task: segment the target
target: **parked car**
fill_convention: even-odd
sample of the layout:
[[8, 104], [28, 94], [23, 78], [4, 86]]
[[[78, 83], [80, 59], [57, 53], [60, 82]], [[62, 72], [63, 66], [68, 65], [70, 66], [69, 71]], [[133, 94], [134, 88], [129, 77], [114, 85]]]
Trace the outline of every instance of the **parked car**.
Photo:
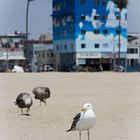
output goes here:
[[4, 68], [2, 67], [0, 67], [0, 72], [4, 72]]
[[115, 66], [114, 69], [115, 72], [124, 72], [125, 70], [125, 68], [121, 65], [119, 66]]
[[54, 71], [53, 67], [50, 65], [43, 65], [43, 69], [42, 70], [43, 72], [47, 72]]
[[15, 65], [14, 66], [12, 70], [12, 72], [19, 73], [23, 73], [24, 71], [24, 70], [21, 66]]

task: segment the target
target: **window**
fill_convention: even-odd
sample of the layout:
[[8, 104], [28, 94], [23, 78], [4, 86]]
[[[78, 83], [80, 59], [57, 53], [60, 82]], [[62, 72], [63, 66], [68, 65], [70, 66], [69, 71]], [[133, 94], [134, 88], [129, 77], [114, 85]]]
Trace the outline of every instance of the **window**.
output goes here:
[[67, 44], [64, 45], [65, 51], [67, 48]]
[[138, 49], [136, 47], [135, 52], [137, 55], [138, 53]]
[[98, 20], [99, 18], [100, 17], [96, 15], [95, 17], [94, 15], [94, 20]]
[[19, 48], [19, 43], [17, 42], [14, 43], [15, 48]]
[[103, 43], [102, 46], [104, 48], [109, 48], [109, 44], [107, 43]]
[[108, 34], [108, 30], [103, 30], [104, 35], [105, 34]]
[[34, 54], [37, 55], [37, 51], [35, 51]]
[[86, 0], [80, 0], [80, 4], [86, 4]]
[[137, 54], [138, 53], [138, 49], [136, 48], [128, 48], [127, 50], [128, 54]]
[[85, 15], [81, 15], [81, 20], [85, 20]]
[[95, 48], [99, 48], [99, 44], [95, 44]]
[[59, 50], [59, 46], [57, 44], [56, 49]]
[[99, 34], [99, 30], [94, 30], [95, 35], [96, 34]]
[[71, 43], [71, 49], [74, 49], [74, 45], [75, 44]]
[[86, 34], [86, 30], [81, 30], [81, 34]]
[[58, 32], [56, 32], [56, 36], [59, 37], [60, 33]]
[[49, 57], [49, 53], [47, 53], [47, 57]]
[[74, 30], [73, 29], [69, 29], [69, 33], [71, 36], [74, 35]]
[[35, 62], [35, 66], [37, 66], [37, 62]]
[[39, 53], [38, 55], [39, 59], [41, 57]]
[[99, 5], [99, 0], [94, 0], [94, 4], [97, 5]]
[[45, 53], [42, 53], [42, 58], [46, 57], [45, 56]]
[[33, 52], [31, 51], [29, 51], [29, 55], [32, 56], [33, 54]]
[[81, 48], [86, 48], [86, 44], [81, 44]]
[[121, 34], [121, 30], [116, 30], [116, 34]]
[[63, 48], [62, 43], [60, 46], [60, 50], [64, 49]]
[[107, 1], [103, 1], [102, 3], [103, 5], [107, 5]]
[[64, 1], [62, 5], [62, 6], [65, 10], [66, 6], [66, 1]]
[[118, 21], [120, 18], [120, 16], [117, 15], [116, 18]]
[[67, 36], [67, 32], [68, 31], [64, 30], [64, 36]]

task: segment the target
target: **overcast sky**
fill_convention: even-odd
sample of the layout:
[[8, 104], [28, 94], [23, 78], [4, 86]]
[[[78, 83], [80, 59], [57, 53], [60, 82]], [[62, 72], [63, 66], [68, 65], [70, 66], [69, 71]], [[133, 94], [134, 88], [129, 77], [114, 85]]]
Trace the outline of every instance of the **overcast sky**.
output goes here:
[[[14, 33], [15, 30], [21, 31], [25, 32], [26, 23], [25, 25], [26, 20], [25, 19], [27, 0], [0, 0], [0, 35], [6, 34], [9, 33]], [[34, 1], [30, 3], [29, 16], [29, 32], [31, 33], [30, 38], [32, 38], [37, 39], [40, 35], [41, 33], [49, 31], [52, 29], [52, 25], [51, 16], [50, 16], [52, 12], [52, 0], [34, 0]], [[139, 5], [140, 7], [140, 0], [129, 0], [128, 11], [128, 31], [131, 32], [139, 32], [140, 34], [140, 17], [139, 19], [140, 10]]]

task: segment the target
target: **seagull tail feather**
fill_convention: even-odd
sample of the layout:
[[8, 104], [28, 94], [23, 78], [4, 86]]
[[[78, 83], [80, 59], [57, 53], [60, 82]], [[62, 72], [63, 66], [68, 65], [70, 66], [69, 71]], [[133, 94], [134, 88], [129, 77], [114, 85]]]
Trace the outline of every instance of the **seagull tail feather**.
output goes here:
[[71, 127], [70, 130], [69, 128], [66, 132], [72, 131]]

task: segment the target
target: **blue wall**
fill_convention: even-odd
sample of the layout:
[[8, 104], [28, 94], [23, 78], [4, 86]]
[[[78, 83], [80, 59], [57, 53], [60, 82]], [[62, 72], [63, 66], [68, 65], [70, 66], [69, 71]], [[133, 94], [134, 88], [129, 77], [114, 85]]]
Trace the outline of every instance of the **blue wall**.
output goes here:
[[[97, 52], [104, 53], [113, 52], [118, 52], [118, 35], [116, 31], [117, 30], [118, 30], [119, 25], [119, 21], [117, 18], [119, 15], [119, 10], [115, 4], [111, 1], [107, 1], [107, 4], [105, 5], [102, 3], [106, 0], [99, 0], [100, 4], [99, 5], [95, 5], [94, 0], [86, 0], [86, 4], [80, 4], [80, 0], [53, 0], [53, 22], [54, 46], [54, 51], [60, 53], [77, 51], [75, 52]], [[127, 52], [127, 9], [123, 9], [121, 13], [121, 18], [122, 16], [121, 23], [121, 52], [123, 52], [123, 54]], [[81, 48], [81, 44], [86, 44], [85, 48]], [[85, 16], [85, 19], [81, 20], [81, 15]], [[85, 34], [81, 34], [81, 30], [85, 30]], [[98, 34], [94, 33], [97, 29], [100, 33]], [[67, 46], [64, 50], [64, 45], [65, 47], [67, 42], [68, 42]], [[95, 20], [95, 16], [98, 16], [98, 19]], [[99, 44], [99, 47], [95, 47], [95, 45]], [[103, 19], [103, 16], [106, 16], [106, 19]], [[70, 47], [72, 43], [74, 47]], [[57, 45], [59, 49], [55, 49]], [[104, 30], [108, 32], [104, 33]]]

